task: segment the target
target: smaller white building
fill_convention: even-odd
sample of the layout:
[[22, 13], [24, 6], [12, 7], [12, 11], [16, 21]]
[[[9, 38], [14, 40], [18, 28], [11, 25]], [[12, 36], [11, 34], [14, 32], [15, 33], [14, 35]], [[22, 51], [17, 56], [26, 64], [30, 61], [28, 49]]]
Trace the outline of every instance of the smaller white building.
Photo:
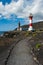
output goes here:
[[17, 27], [17, 31], [22, 31], [22, 27], [18, 28]]

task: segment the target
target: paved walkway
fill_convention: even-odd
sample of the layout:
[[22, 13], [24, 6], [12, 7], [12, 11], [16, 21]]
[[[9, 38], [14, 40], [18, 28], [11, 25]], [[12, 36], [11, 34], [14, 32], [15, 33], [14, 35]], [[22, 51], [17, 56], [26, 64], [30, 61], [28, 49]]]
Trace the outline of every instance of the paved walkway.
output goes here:
[[27, 39], [21, 40], [14, 48], [11, 54], [8, 62], [7, 61], [7, 65], [38, 65], [33, 61], [32, 57], [29, 52], [29, 45], [28, 47], [29, 43], [26, 42], [30, 39], [28, 37]]

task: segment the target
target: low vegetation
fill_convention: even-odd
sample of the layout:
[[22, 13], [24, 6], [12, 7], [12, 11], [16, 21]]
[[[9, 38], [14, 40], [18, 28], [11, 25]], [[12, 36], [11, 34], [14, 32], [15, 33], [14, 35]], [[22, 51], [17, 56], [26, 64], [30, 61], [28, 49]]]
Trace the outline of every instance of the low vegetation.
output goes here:
[[34, 60], [39, 62], [39, 64], [43, 64], [43, 32], [41, 31], [37, 32], [39, 31], [32, 33], [32, 39], [30, 39], [30, 49], [34, 59], [35, 56], [36, 59], [37, 60]]

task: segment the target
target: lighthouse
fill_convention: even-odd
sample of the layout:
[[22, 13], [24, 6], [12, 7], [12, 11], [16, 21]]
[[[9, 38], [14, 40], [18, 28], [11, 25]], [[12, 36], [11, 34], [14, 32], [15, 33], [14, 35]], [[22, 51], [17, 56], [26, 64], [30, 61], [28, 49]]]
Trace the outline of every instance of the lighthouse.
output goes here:
[[33, 17], [32, 12], [29, 16], [29, 26], [28, 31], [33, 31], [32, 22]]

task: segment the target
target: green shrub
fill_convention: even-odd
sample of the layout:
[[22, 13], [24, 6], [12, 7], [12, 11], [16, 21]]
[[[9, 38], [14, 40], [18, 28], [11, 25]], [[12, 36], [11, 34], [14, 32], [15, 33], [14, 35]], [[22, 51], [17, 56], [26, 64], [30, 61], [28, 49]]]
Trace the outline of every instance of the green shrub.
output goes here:
[[37, 43], [36, 45], [36, 49], [40, 48], [41, 44]]

